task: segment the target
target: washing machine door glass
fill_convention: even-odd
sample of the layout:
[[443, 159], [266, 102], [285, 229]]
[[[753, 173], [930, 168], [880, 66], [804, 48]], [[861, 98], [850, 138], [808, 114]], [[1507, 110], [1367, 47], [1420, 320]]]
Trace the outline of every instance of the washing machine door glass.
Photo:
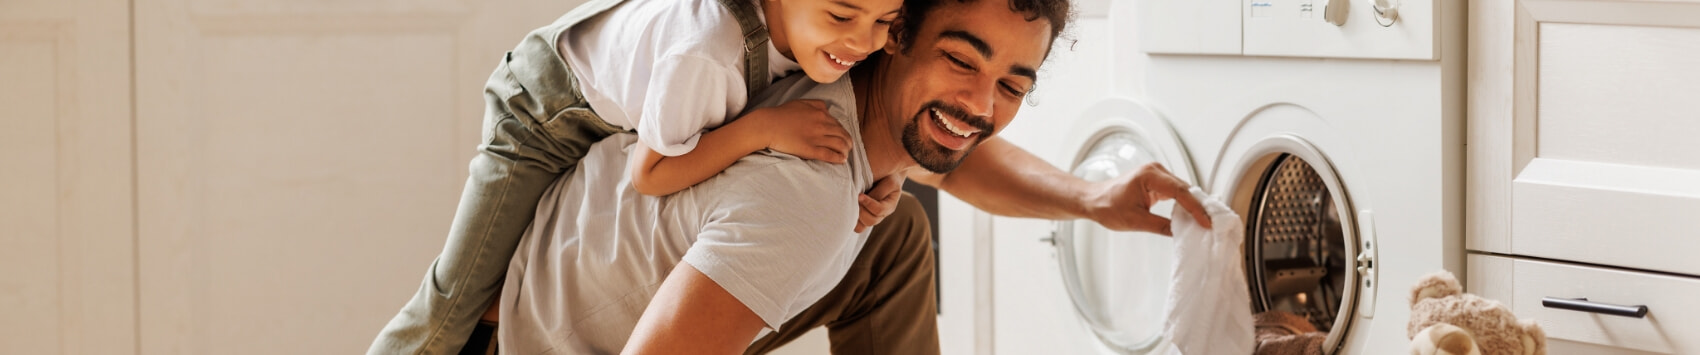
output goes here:
[[[1173, 244], [1170, 238], [1153, 233], [1121, 232], [1111, 231], [1090, 220], [1061, 221], [1055, 239], [1063, 279], [1077, 312], [1104, 344], [1123, 353], [1144, 353], [1159, 344], [1161, 339], [1165, 298], [1169, 291], [1169, 278]], [[1159, 162], [1146, 140], [1130, 131], [1111, 131], [1097, 135], [1089, 144], [1073, 170], [1073, 174], [1089, 181], [1101, 181], [1119, 177], [1148, 163]], [[1165, 216], [1169, 211], [1155, 211]]]

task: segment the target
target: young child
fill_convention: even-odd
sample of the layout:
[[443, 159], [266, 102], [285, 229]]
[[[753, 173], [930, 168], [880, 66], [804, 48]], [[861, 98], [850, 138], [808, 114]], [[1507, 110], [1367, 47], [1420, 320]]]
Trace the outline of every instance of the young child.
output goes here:
[[[629, 166], [636, 191], [662, 196], [687, 188], [718, 173], [743, 156], [767, 148], [805, 158], [843, 163], [851, 146], [850, 136], [819, 102], [801, 101], [753, 111], [733, 120], [749, 101], [777, 77], [799, 69], [817, 82], [835, 82], [855, 64], [883, 46], [903, 0], [589, 0], [550, 25], [533, 31], [500, 63], [485, 86], [487, 107], [483, 138], [443, 251], [430, 267], [418, 292], [378, 336], [368, 353], [448, 354], [459, 351], [500, 286], [507, 264], [546, 187], [574, 167], [591, 144], [615, 133], [636, 130], [641, 143]], [[894, 207], [901, 181], [883, 181], [861, 200], [864, 211], [859, 218], [858, 231], [875, 223]]]

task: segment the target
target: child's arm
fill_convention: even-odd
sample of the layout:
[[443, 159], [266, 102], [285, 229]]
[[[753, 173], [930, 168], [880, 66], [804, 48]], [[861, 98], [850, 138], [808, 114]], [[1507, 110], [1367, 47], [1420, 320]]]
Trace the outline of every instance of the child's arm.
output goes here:
[[848, 133], [837, 120], [828, 114], [822, 101], [814, 100], [797, 100], [779, 106], [755, 110], [714, 130], [702, 134], [693, 150], [680, 156], [667, 157], [640, 143], [631, 156], [628, 166], [635, 190], [646, 195], [659, 196], [671, 194], [697, 184], [722, 171], [739, 159], [756, 151], [769, 148], [806, 159], [845, 163], [851, 143]]

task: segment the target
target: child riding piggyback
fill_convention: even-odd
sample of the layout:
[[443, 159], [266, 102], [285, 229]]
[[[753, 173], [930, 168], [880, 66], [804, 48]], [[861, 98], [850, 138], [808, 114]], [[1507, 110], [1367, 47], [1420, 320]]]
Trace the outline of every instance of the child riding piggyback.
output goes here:
[[[432, 263], [417, 293], [381, 332], [368, 353], [449, 354], [458, 352], [497, 293], [514, 251], [546, 188], [574, 168], [592, 144], [613, 134], [635, 131], [639, 138], [627, 167], [636, 191], [656, 197], [683, 190], [715, 175], [749, 153], [769, 149], [808, 159], [845, 163], [851, 150], [852, 137], [819, 101], [803, 100], [737, 114], [773, 80], [799, 70], [818, 83], [836, 82], [854, 65], [884, 47], [903, 0], [589, 0], [547, 26], [534, 30], [503, 58], [486, 84], [483, 135], [442, 254]], [[890, 213], [902, 181], [882, 181], [864, 198], [857, 229], [864, 229]]]

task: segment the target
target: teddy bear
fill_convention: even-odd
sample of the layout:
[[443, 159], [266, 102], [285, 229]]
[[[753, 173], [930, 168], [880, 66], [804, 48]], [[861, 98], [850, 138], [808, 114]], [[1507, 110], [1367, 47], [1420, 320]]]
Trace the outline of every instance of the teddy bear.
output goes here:
[[1444, 270], [1421, 277], [1411, 290], [1411, 311], [1407, 331], [1412, 340], [1410, 353], [1414, 355], [1452, 355], [1477, 354], [1546, 355], [1545, 332], [1532, 320], [1519, 320], [1507, 307], [1496, 301], [1465, 293], [1454, 275]]

